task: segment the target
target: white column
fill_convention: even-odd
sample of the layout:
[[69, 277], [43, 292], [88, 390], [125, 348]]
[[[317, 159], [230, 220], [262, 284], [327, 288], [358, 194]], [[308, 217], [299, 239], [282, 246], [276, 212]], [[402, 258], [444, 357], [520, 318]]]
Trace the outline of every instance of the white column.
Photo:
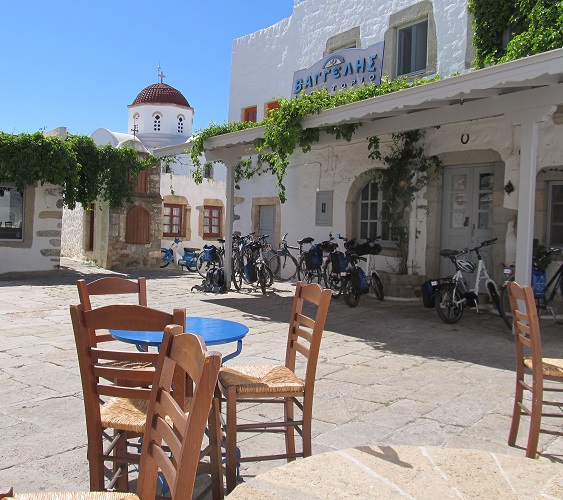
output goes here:
[[239, 157], [235, 159], [223, 160], [223, 162], [227, 168], [226, 183], [226, 217], [225, 240], [225, 253], [224, 270], [227, 290], [229, 290], [231, 286], [232, 262], [232, 241], [234, 218], [234, 197], [235, 175], [235, 168], [239, 161]]
[[555, 106], [543, 106], [515, 113], [507, 114], [507, 118], [515, 124], [520, 124], [520, 160], [518, 198], [517, 231], [516, 265], [515, 278], [517, 282], [523, 285], [531, 285], [532, 267], [535, 202], [537, 167], [538, 126], [554, 111]]

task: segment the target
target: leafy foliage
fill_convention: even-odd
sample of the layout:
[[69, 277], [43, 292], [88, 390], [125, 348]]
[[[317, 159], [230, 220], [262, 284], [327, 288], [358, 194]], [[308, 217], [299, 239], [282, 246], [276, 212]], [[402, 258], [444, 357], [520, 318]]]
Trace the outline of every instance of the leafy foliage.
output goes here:
[[339, 139], [351, 140], [360, 123], [350, 123], [328, 127], [303, 129], [303, 120], [308, 116], [318, 114], [324, 110], [401, 90], [437, 80], [439, 76], [432, 79], [417, 79], [412, 81], [402, 78], [391, 81], [385, 78], [379, 86], [366, 85], [331, 94], [325, 89], [312, 92], [308, 95], [303, 93], [297, 98], [279, 100], [279, 107], [261, 123], [233, 122], [222, 125], [212, 124], [207, 128], [199, 132], [191, 150], [191, 158], [196, 167], [192, 173], [197, 183], [202, 181], [202, 167], [199, 158], [205, 151], [205, 141], [213, 136], [261, 125], [265, 126], [264, 137], [257, 140], [255, 146], [259, 154], [255, 165], [246, 160], [237, 166], [235, 177], [237, 182], [244, 178], [248, 179], [268, 171], [276, 176], [279, 197], [282, 202], [286, 201], [285, 188], [283, 182], [291, 154], [299, 147], [305, 152], [309, 151], [314, 143], [319, 141], [322, 132], [329, 133]]
[[[469, 10], [474, 16], [473, 24], [474, 30], [474, 44], [476, 48], [475, 66], [480, 67], [499, 63], [563, 47], [563, 2], [551, 0], [469, 0]], [[505, 49], [503, 45], [503, 33], [508, 29], [512, 37]]]
[[69, 135], [65, 138], [55, 137], [48, 137], [39, 132], [32, 134], [9, 134], [0, 132], [0, 183], [14, 183], [19, 190], [36, 183], [49, 183], [63, 187], [63, 200], [65, 205], [73, 209], [79, 201], [85, 208], [98, 199], [107, 200], [111, 208], [122, 206], [123, 202], [131, 200], [138, 173], [147, 168], [156, 164], [156, 158], [142, 159], [133, 148], [115, 148], [109, 145], [99, 148], [89, 136]]
[[442, 164], [437, 156], [429, 156], [425, 153], [424, 140], [424, 131], [418, 130], [412, 130], [402, 133], [392, 134], [392, 144], [390, 154], [383, 157], [379, 148], [379, 137], [373, 137], [369, 139], [370, 159], [383, 161], [388, 168], [376, 170], [374, 176], [385, 202], [382, 208], [381, 219], [388, 224], [390, 239], [396, 242], [399, 253], [399, 274], [407, 274], [407, 265], [409, 238], [408, 220], [411, 207], [417, 193], [433, 178], [441, 171]]

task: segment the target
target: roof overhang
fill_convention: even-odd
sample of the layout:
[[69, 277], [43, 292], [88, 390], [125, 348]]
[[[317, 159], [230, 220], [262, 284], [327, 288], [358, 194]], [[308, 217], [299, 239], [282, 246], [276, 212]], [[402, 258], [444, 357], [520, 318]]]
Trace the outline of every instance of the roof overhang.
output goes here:
[[[325, 110], [317, 115], [311, 115], [303, 120], [303, 128], [324, 127], [349, 123], [359, 123], [363, 125], [353, 137], [358, 138], [479, 119], [488, 118], [545, 106], [555, 106], [563, 104], [563, 48], [528, 57], [385, 95]], [[264, 136], [264, 127], [257, 127], [210, 138], [205, 142], [206, 160], [223, 160], [255, 154], [254, 141]], [[322, 140], [336, 141], [333, 136]]]

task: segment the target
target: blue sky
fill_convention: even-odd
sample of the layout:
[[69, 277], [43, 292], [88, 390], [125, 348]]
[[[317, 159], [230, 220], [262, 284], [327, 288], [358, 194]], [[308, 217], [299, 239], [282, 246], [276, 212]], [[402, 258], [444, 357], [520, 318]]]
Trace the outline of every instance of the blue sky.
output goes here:
[[195, 109], [194, 129], [205, 128], [211, 121], [222, 123], [227, 121], [232, 40], [269, 26], [291, 15], [294, 0], [210, 0], [197, 2], [192, 0], [51, 0], [20, 0], [16, 2], [2, 1], [1, 14], [0, 46], [2, 50], [0, 77], [0, 131], [11, 133], [32, 132], [66, 126], [71, 133], [89, 135], [98, 128], [103, 127], [120, 132], [127, 132], [127, 107], [144, 87], [158, 82], [157, 69], [159, 62], [166, 77], [164, 82], [180, 90]]

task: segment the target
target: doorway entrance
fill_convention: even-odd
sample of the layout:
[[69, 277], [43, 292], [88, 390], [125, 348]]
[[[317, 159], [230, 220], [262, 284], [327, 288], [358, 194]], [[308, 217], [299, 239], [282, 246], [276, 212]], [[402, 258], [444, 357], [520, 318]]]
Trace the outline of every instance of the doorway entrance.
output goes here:
[[272, 205], [261, 205], [259, 208], [259, 224], [258, 235], [268, 235], [267, 242], [273, 245], [275, 241], [275, 222], [276, 206]]
[[[472, 165], [448, 167], [444, 168], [443, 201], [441, 238], [441, 248], [460, 250], [469, 247], [474, 247], [484, 240], [492, 238], [494, 166], [489, 164], [487, 165]], [[444, 276], [455, 273], [454, 265], [448, 259], [440, 258], [440, 275]]]

